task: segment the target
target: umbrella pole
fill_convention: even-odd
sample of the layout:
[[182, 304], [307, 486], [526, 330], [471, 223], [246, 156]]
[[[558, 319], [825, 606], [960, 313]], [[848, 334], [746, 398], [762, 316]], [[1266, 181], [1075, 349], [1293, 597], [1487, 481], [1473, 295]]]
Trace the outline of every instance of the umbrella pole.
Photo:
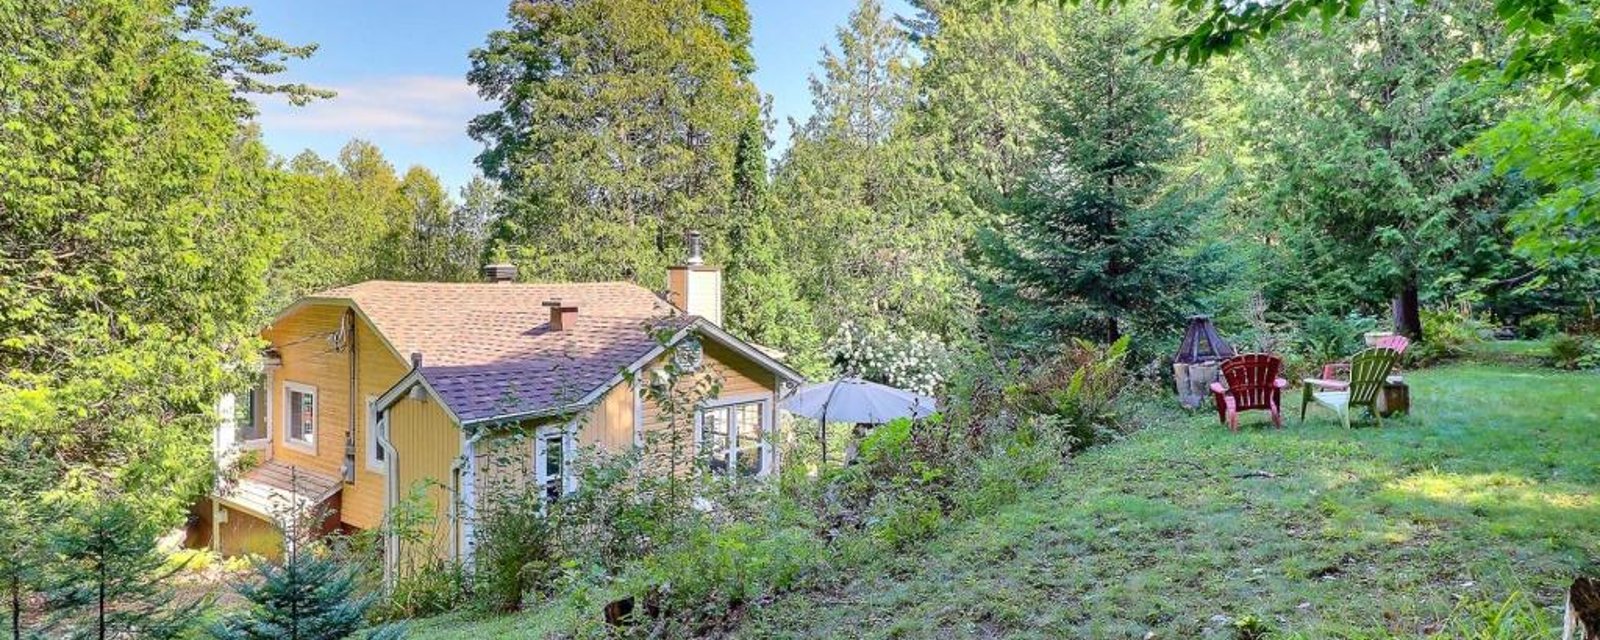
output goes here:
[[822, 464], [819, 470], [819, 476], [825, 469], [827, 462], [827, 435], [826, 431], [827, 419], [827, 413], [830, 405], [842, 381], [835, 381], [823, 405], [823, 409], [820, 423]]

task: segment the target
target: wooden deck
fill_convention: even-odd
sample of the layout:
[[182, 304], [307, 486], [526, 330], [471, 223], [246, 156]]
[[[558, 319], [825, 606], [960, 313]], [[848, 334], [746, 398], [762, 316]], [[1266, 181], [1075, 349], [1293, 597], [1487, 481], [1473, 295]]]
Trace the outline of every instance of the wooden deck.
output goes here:
[[275, 521], [289, 514], [300, 514], [323, 504], [340, 492], [342, 484], [338, 478], [273, 460], [269, 460], [245, 473], [229, 487], [218, 493], [218, 497], [226, 502]]

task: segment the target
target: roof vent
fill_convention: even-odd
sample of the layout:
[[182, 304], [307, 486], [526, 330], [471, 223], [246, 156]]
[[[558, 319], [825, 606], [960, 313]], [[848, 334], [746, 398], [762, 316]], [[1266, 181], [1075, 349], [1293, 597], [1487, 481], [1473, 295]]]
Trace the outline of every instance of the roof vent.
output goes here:
[[483, 274], [486, 281], [494, 283], [508, 283], [516, 281], [518, 272], [516, 265], [509, 263], [496, 263], [483, 266]]
[[550, 330], [559, 332], [572, 330], [576, 325], [578, 317], [578, 307], [569, 305], [564, 305], [558, 300], [550, 300], [541, 304], [550, 310]]

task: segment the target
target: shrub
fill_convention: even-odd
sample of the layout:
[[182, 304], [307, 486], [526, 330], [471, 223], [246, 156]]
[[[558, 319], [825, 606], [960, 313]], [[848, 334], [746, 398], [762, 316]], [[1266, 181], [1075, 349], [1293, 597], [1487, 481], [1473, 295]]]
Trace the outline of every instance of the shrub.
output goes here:
[[669, 547], [645, 559], [640, 572], [633, 577], [635, 595], [659, 610], [662, 616], [659, 624], [666, 627], [651, 635], [657, 637], [702, 636], [729, 620], [742, 606], [771, 594], [792, 588], [826, 556], [821, 541], [802, 529], [787, 527], [767, 529], [745, 522], [721, 528], [700, 526], [689, 529]]
[[943, 382], [948, 357], [946, 347], [936, 336], [918, 330], [892, 331], [883, 327], [866, 327], [846, 321], [824, 347], [835, 368], [847, 375], [852, 375], [925, 394], [933, 394]]
[[1320, 313], [1306, 317], [1300, 324], [1294, 342], [1297, 352], [1314, 364], [1343, 361], [1353, 353], [1365, 347], [1364, 334], [1377, 329], [1379, 325], [1375, 318], [1354, 313], [1342, 317]]
[[1007, 395], [1012, 405], [1025, 415], [1049, 417], [1033, 421], [1035, 429], [1046, 429], [1038, 434], [1060, 445], [1062, 453], [1078, 450], [1099, 442], [1116, 433], [1118, 425], [1116, 403], [1130, 382], [1125, 366], [1129, 337], [1124, 337], [1106, 348], [1084, 340], [1075, 340], [1064, 353], [1042, 365], [1028, 381], [1008, 388]]
[[1560, 333], [1561, 327], [1560, 317], [1553, 313], [1540, 313], [1522, 319], [1518, 327], [1522, 337], [1528, 339], [1541, 339], [1548, 338]]
[[536, 488], [529, 487], [518, 490], [508, 489], [498, 492], [488, 508], [481, 511], [474, 532], [475, 546], [474, 550], [473, 595], [480, 608], [495, 611], [514, 611], [522, 606], [525, 595], [550, 582], [559, 571], [558, 554], [552, 522], [543, 513], [543, 497]]
[[1482, 324], [1468, 313], [1457, 309], [1447, 307], [1438, 309], [1422, 309], [1421, 316], [1424, 333], [1424, 340], [1410, 348], [1406, 354], [1416, 364], [1427, 364], [1457, 358], [1465, 354], [1471, 346], [1482, 341]]
[[1581, 368], [1593, 367], [1600, 363], [1600, 355], [1596, 355], [1594, 344], [1586, 337], [1561, 333], [1550, 339], [1547, 343], [1551, 365], [1562, 369], [1573, 370]]
[[374, 617], [383, 620], [394, 620], [423, 617], [447, 612], [455, 608], [462, 600], [467, 588], [465, 573], [459, 564], [442, 560], [434, 560], [417, 570], [409, 572], [397, 579], [386, 600], [378, 606]]

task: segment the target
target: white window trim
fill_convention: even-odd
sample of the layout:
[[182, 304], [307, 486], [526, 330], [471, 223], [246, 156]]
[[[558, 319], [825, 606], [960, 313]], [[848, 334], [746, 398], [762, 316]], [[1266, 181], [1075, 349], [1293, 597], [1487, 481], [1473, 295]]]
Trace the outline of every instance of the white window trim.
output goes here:
[[568, 495], [576, 491], [578, 484], [572, 464], [577, 453], [575, 425], [570, 424], [563, 426], [546, 426], [536, 430], [533, 444], [534, 450], [534, 479], [542, 497], [548, 478], [545, 474], [548, 436], [559, 432], [562, 436], [563, 467], [561, 473], [562, 496]]
[[[376, 457], [381, 444], [377, 438], [380, 427], [380, 419], [376, 410], [377, 396], [369, 394], [366, 398], [365, 453], [366, 467], [369, 471], [382, 474], [387, 474], [387, 460], [380, 460]], [[386, 411], [382, 421], [387, 421], [388, 416]]]
[[[322, 409], [317, 388], [313, 386], [285, 380], [282, 386], [282, 395], [283, 399], [281, 420], [284, 445], [288, 448], [316, 455], [318, 443], [318, 436], [321, 430]], [[297, 440], [291, 436], [291, 417], [289, 413], [291, 409], [290, 396], [291, 392], [297, 392], [311, 395], [313, 399], [314, 415], [313, 430], [309, 441]]]
[[[764, 478], [772, 473], [774, 460], [772, 443], [774, 435], [774, 398], [769, 394], [746, 394], [739, 396], [720, 398], [703, 402], [695, 413], [693, 441], [697, 449], [703, 444], [703, 417], [707, 411], [724, 409], [738, 405], [764, 403], [760, 413], [762, 424], [760, 430], [762, 436], [759, 448], [762, 461], [761, 469], [753, 478]], [[729, 435], [732, 440], [728, 445], [727, 469], [736, 470], [738, 461], [737, 430], [730, 421]], [[738, 474], [734, 472], [725, 474], [730, 478], [738, 478]]]

